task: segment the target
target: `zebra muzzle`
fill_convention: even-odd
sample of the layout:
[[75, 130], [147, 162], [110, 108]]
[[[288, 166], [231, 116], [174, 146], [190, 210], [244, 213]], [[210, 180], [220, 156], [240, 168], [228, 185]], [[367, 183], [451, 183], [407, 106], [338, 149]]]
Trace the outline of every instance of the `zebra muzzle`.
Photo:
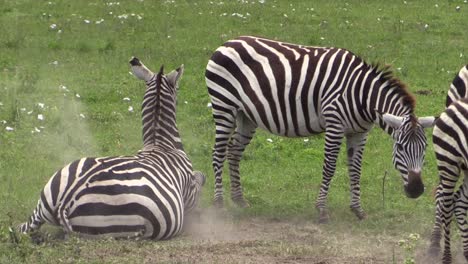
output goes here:
[[411, 171], [409, 171], [408, 176], [408, 182], [409, 183], [404, 186], [405, 192], [408, 198], [418, 198], [424, 191], [424, 185], [422, 181], [421, 174], [421, 172]]
[[132, 58], [129, 62], [131, 66], [141, 66], [141, 63], [139, 59], [135, 57], [132, 57]]

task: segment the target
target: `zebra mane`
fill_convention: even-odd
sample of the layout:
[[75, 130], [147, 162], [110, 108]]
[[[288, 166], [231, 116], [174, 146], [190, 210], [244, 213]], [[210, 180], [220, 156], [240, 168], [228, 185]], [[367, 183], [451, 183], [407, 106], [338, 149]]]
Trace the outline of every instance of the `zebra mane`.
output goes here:
[[160, 100], [161, 94], [162, 78], [164, 65], [162, 65], [157, 75], [156, 80], [156, 85], [155, 89], [156, 89], [155, 101], [155, 105], [153, 111], [152, 129], [151, 129], [153, 134], [152, 136], [153, 140], [153, 144], [156, 144], [156, 134], [155, 136], [157, 124], [158, 123], [160, 119], [161, 109], [161, 104]]
[[381, 75], [380, 79], [384, 82], [388, 82], [388, 85], [383, 88], [388, 90], [392, 89], [399, 94], [402, 98], [402, 103], [407, 106], [411, 109], [411, 113], [413, 113], [416, 105], [416, 101], [413, 95], [410, 93], [406, 84], [396, 77], [390, 65], [386, 64], [382, 66], [378, 63], [374, 63], [368, 66], [372, 72], [377, 75]]

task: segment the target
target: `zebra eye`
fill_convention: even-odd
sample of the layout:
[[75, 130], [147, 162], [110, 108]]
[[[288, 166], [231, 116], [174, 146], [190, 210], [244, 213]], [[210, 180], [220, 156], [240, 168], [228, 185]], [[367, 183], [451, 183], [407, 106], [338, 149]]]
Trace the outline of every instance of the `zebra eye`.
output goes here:
[[399, 143], [396, 143], [396, 146], [399, 151], [403, 151], [403, 144]]

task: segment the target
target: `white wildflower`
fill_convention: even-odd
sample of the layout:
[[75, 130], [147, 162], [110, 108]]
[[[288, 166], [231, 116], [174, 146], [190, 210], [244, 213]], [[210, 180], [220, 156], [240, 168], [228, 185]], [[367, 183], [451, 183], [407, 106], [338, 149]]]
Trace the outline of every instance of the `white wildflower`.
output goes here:
[[44, 116], [42, 114], [38, 114], [37, 116], [38, 120], [44, 121], [42, 120], [44, 120]]
[[64, 85], [59, 85], [59, 89], [63, 90], [67, 92], [69, 91], [67, 87]]
[[1, 120], [0, 123], [5, 124], [8, 122], [5, 120]]
[[61, 34], [62, 32], [61, 28], [60, 30], [57, 31], [58, 34]]
[[287, 18], [289, 16], [287, 14], [283, 14], [283, 16]]
[[309, 140], [307, 137], [305, 140], [304, 138], [304, 142], [308, 142]]
[[42, 131], [36, 127], [34, 127], [34, 131], [38, 133], [39, 133]]
[[126, 97], [122, 99], [124, 100], [122, 101], [130, 101], [132, 100], [128, 97]]
[[101, 18], [101, 19], [95, 22], [95, 24], [100, 24], [105, 21], [104, 20], [104, 19]]
[[134, 110], [132, 106], [129, 106], [128, 109], [129, 112], [134, 112]]
[[51, 24], [49, 27], [50, 29], [55, 30], [57, 27], [57, 25], [55, 24]]
[[462, 58], [463, 57], [463, 53], [460, 53], [459, 57]]
[[45, 104], [43, 103], [37, 103], [38, 106], [43, 109], [45, 106]]
[[26, 110], [26, 108], [20, 108], [20, 111], [25, 112]]
[[461, 7], [460, 6], [456, 6], [456, 11], [460, 11]]
[[54, 61], [52, 62], [51, 63], [51, 64], [56, 65], [60, 64], [57, 62], [59, 61]]
[[76, 96], [76, 98], [81, 98], [81, 97], [78, 93], [74, 96]]
[[137, 15], [137, 19], [140, 20], [144, 18], [140, 15]]
[[259, 0], [258, 1], [260, 4], [264, 4], [265, 2], [265, 0]]
[[8, 126], [4, 129], [6, 129], [6, 131], [12, 131], [15, 129], [13, 128]]
[[31, 111], [27, 112], [28, 116], [29, 115], [33, 113], [32, 109]]
[[188, 104], [188, 101], [184, 101], [184, 104]]
[[426, 29], [428, 29], [429, 25], [427, 24], [425, 24], [424, 27]]
[[274, 141], [270, 138], [267, 138], [266, 140], [271, 143]]
[[437, 4], [435, 4], [435, 7], [438, 8], [440, 6]]
[[81, 113], [80, 112], [79, 117], [80, 117], [84, 119], [85, 117], [85, 115]]
[[321, 40], [325, 40], [325, 38], [324, 37], [320, 37]]
[[207, 108], [211, 108], [212, 107], [212, 103], [208, 103], [207, 106]]

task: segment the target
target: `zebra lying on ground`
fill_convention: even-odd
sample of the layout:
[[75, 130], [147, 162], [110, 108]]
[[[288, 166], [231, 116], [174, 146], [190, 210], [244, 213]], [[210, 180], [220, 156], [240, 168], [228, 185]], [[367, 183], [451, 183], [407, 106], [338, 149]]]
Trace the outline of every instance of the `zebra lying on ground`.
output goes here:
[[414, 113], [415, 101], [402, 83], [391, 75], [389, 70], [370, 65], [349, 51], [337, 48], [310, 47], [284, 43], [256, 37], [244, 36], [227, 42], [216, 50], [209, 61], [205, 73], [208, 90], [211, 97], [213, 116], [216, 127], [216, 135], [213, 153], [213, 165], [215, 176], [215, 204], [220, 207], [223, 203], [222, 171], [226, 155], [230, 166], [231, 188], [231, 199], [240, 206], [249, 206], [243, 197], [239, 173], [239, 164], [244, 150], [251, 140], [257, 127], [264, 129], [274, 134], [289, 137], [302, 137], [325, 132], [325, 156], [322, 177], [322, 182], [316, 205], [320, 213], [320, 221], [327, 221], [328, 216], [326, 201], [331, 180], [335, 171], [337, 157], [343, 138], [346, 138], [351, 190], [351, 208], [361, 220], [365, 215], [360, 203], [360, 181], [362, 156], [368, 132], [376, 123], [394, 139], [393, 162], [396, 168], [401, 174], [407, 196], [413, 198], [420, 196], [424, 190], [421, 173], [426, 147], [426, 138], [423, 128], [433, 126], [435, 117], [417, 118]]
[[[443, 231], [444, 240], [443, 263], [451, 263], [450, 240], [450, 224], [452, 220], [453, 214], [455, 214], [458, 226], [462, 233], [462, 238], [465, 258], [468, 260], [468, 223], [466, 219], [468, 206], [468, 94], [466, 89], [468, 88], [468, 65], [462, 68], [451, 84], [446, 103], [448, 107], [436, 123], [433, 134], [434, 150], [435, 150], [439, 174], [439, 184], [437, 188], [436, 195], [435, 224], [432, 232], [431, 239], [430, 253], [435, 256], [440, 252], [440, 240], [442, 236], [441, 231]], [[455, 193], [455, 188], [459, 178], [463, 172], [464, 176], [463, 183]]]
[[196, 206], [205, 177], [201, 172], [193, 171], [191, 162], [183, 149], [176, 123], [176, 91], [180, 77], [183, 73], [183, 66], [164, 76], [162, 67], [156, 75], [143, 65], [136, 57], [129, 62], [135, 75], [146, 82], [147, 87], [142, 105], [142, 115], [144, 147], [134, 156], [105, 157], [101, 158], [83, 158], [67, 165], [53, 175], [42, 191], [40, 200], [29, 221], [20, 226], [20, 231], [25, 233], [39, 228], [44, 222], [62, 226], [66, 233], [75, 232], [91, 235], [108, 235], [114, 237], [132, 237], [136, 236], [158, 240], [171, 238], [181, 231], [184, 221], [184, 216]]

